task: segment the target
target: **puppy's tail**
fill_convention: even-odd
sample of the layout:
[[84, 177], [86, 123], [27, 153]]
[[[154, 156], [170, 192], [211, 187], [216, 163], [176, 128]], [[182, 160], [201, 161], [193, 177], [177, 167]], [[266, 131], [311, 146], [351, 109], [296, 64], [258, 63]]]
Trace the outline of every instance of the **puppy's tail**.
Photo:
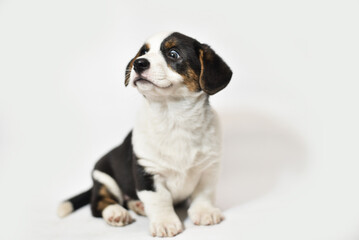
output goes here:
[[80, 208], [90, 203], [92, 188], [90, 188], [90, 189], [75, 196], [67, 200], [62, 202], [58, 207], [57, 211], [57, 215], [62, 218], [66, 216]]

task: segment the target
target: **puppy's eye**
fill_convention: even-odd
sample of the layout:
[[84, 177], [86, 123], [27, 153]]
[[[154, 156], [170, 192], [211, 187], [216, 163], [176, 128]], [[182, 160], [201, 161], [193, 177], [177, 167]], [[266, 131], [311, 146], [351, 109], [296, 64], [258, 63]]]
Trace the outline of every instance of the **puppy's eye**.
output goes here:
[[179, 59], [180, 57], [179, 53], [177, 51], [173, 50], [171, 50], [170, 52], [169, 50], [168, 56], [171, 58], [175, 59]]

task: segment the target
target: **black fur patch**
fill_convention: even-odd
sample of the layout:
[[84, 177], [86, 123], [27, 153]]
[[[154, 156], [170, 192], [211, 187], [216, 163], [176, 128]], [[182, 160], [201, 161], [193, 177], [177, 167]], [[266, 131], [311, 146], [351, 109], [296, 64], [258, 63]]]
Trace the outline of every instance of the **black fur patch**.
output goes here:
[[75, 196], [67, 200], [67, 201], [71, 202], [73, 208], [73, 212], [74, 211], [86, 205], [90, 202], [91, 196], [92, 188]]
[[148, 173], [146, 173], [142, 166], [137, 163], [137, 158], [133, 151], [132, 140], [132, 130], [125, 139], [123, 143], [119, 146], [115, 148], [99, 160], [95, 165], [95, 169], [105, 173], [111, 176], [116, 182], [121, 190], [123, 194], [133, 199], [138, 199], [136, 192], [136, 190], [149, 190], [154, 191], [153, 176]]
[[[198, 91], [202, 90], [210, 95], [214, 94], [226, 87], [232, 76], [232, 72], [228, 66], [208, 45], [199, 43], [197, 40], [177, 32], [175, 32], [162, 41], [161, 47], [161, 51], [168, 65], [179, 74], [183, 76], [184, 82], [191, 91]], [[180, 57], [175, 60], [170, 54], [172, 49], [179, 53]]]
[[[201, 64], [199, 60], [199, 55], [200, 43], [196, 40], [180, 33], [175, 32], [162, 41], [160, 49], [168, 65], [174, 70], [178, 73], [183, 76], [185, 84], [189, 87], [191, 91], [200, 91], [199, 81], [199, 77], [201, 70]], [[171, 58], [170, 53], [172, 49], [179, 53], [180, 58], [176, 59]]]
[[135, 179], [136, 190], [139, 191], [146, 190], [151, 191], [155, 191], [153, 177], [151, 174], [147, 173], [143, 167], [137, 163], [138, 158], [137, 158], [134, 153], [133, 158], [134, 156], [133, 165], [133, 175]]
[[202, 67], [200, 78], [200, 85], [203, 91], [211, 95], [216, 93], [226, 87], [230, 81], [232, 76], [232, 72], [228, 65], [206, 44], [202, 44], [200, 51], [200, 60]]
[[[163, 41], [161, 45], [160, 49], [168, 65], [173, 69], [180, 74], [185, 74], [189, 66], [190, 67], [195, 70], [195, 71], [199, 76], [201, 68], [200, 62], [198, 57], [200, 44], [197, 40], [176, 32], [172, 34], [165, 39]], [[172, 49], [177, 51], [180, 55], [180, 58], [177, 60], [172, 59], [169, 54]], [[166, 44], [170, 42], [172, 44]]]

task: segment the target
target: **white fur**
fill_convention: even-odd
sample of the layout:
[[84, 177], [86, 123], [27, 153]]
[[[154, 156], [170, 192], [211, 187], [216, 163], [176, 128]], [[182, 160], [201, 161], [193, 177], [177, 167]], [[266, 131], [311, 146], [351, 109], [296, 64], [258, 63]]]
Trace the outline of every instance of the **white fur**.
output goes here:
[[[139, 199], [144, 203], [146, 215], [151, 219], [150, 230], [153, 236], [173, 236], [182, 231], [182, 226], [173, 208], [173, 203], [177, 203], [191, 197], [190, 217], [197, 224], [205, 225], [219, 223], [223, 218], [219, 210], [213, 206], [214, 202], [215, 187], [218, 175], [220, 151], [220, 131], [217, 116], [210, 106], [208, 100], [208, 96], [203, 92], [192, 92], [184, 85], [182, 76], [169, 68], [159, 48], [162, 41], [169, 34], [161, 34], [149, 39], [150, 51], [143, 56], [151, 62], [151, 68], [145, 72], [147, 78], [158, 86], [162, 84], [171, 87], [165, 88], [157, 87], [148, 83], [138, 84], [137, 88], [145, 97], [144, 103], [140, 111], [133, 130], [132, 140], [135, 154], [139, 158], [138, 163], [154, 176], [155, 191], [142, 191], [138, 192]], [[136, 74], [132, 69], [130, 81], [135, 80]]]
[[165, 237], [168, 236], [174, 236], [183, 231], [181, 222], [179, 218], [174, 211], [172, 203], [171, 195], [167, 189], [163, 185], [158, 182], [160, 181], [155, 181], [156, 188], [156, 192], [150, 191], [142, 191], [138, 192], [138, 196], [143, 202], [145, 206], [145, 211], [150, 220], [150, 231], [153, 236]]
[[203, 205], [197, 207], [197, 209], [194, 209], [192, 205], [192, 207], [189, 211], [189, 216], [193, 223], [197, 225], [210, 225], [217, 224], [223, 220], [224, 218], [220, 210], [211, 206], [207, 206]]
[[[142, 77], [144, 77], [148, 80], [155, 84], [155, 85], [145, 82], [137, 82], [137, 88], [139, 92], [146, 96], [146, 98], [150, 100], [161, 101], [165, 97], [181, 97], [188, 95], [188, 91], [187, 87], [183, 84], [183, 80], [182, 76], [167, 66], [167, 64], [160, 50], [160, 48], [162, 41], [172, 33], [170, 32], [163, 32], [152, 37], [146, 42], [150, 48], [148, 52], [144, 55], [140, 56], [138, 59], [142, 58], [146, 58], [150, 63], [150, 68], [142, 73]], [[135, 86], [134, 81], [137, 76], [138, 76], [132, 68], [130, 76], [130, 82], [132, 86]], [[154, 86], [157, 85], [158, 87]]]
[[105, 173], [98, 170], [94, 170], [92, 175], [95, 180], [101, 183], [106, 186], [107, 189], [118, 199], [120, 204], [123, 204], [123, 195], [119, 187], [116, 182], [112, 177]]
[[124, 226], [129, 224], [133, 222], [133, 220], [129, 212], [119, 204], [114, 204], [106, 207], [102, 212], [102, 216], [109, 225], [114, 226]]
[[146, 216], [144, 209], [144, 207], [143, 202], [142, 202], [139, 200], [129, 200], [127, 203], [128, 208], [133, 211], [137, 214], [139, 215]]
[[173, 100], [158, 102], [146, 101], [140, 112], [133, 131], [133, 141], [134, 151], [139, 159], [138, 161], [140, 165], [144, 166], [146, 170], [160, 179], [165, 179], [166, 188], [170, 190], [172, 197], [174, 203], [180, 202], [191, 195], [198, 183], [201, 175], [205, 170], [211, 167], [218, 168], [219, 155], [220, 147], [218, 123], [215, 115], [211, 109], [207, 104], [206, 96], [200, 94], [190, 100], [188, 96], [186, 102]]
[[68, 215], [73, 212], [73, 206], [71, 202], [67, 201], [63, 202], [58, 206], [57, 212], [57, 215], [61, 218], [62, 218]]

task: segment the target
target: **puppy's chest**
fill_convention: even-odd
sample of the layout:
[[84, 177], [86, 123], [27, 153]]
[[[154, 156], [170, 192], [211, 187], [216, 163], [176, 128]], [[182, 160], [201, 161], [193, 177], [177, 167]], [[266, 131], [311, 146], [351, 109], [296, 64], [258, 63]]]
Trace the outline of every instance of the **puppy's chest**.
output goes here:
[[200, 177], [203, 171], [217, 160], [216, 155], [218, 153], [216, 143], [213, 139], [215, 135], [206, 133], [201, 130], [197, 132], [190, 130], [178, 128], [164, 129], [156, 131], [149, 130], [143, 137], [141, 142], [137, 141], [135, 149], [136, 154], [139, 153], [139, 162], [147, 171], [156, 176], [155, 178], [165, 183], [166, 187], [171, 193], [174, 204], [182, 201], [189, 197], [197, 185]]
[[220, 150], [219, 141], [218, 126], [215, 118], [211, 111], [205, 111], [205, 108], [185, 114], [160, 114], [153, 115], [148, 112], [143, 111], [134, 127], [132, 140], [135, 154], [139, 158], [138, 163], [143, 166], [148, 173], [154, 175], [155, 179], [165, 183], [167, 189], [171, 192], [174, 202], [182, 201], [192, 193], [198, 182], [202, 172], [218, 160]]
[[133, 133], [133, 145], [136, 155], [140, 158], [145, 159], [151, 162], [159, 168], [170, 169], [190, 169], [198, 164], [207, 158], [211, 158], [213, 154], [218, 152], [218, 135], [217, 126], [214, 122], [211, 112], [198, 114], [190, 114], [186, 116], [171, 114], [159, 114], [153, 115], [144, 113], [140, 116], [139, 120], [135, 126]]
[[193, 171], [194, 167], [198, 167], [200, 165], [205, 169], [208, 160], [212, 158], [217, 151], [218, 146], [216, 146], [215, 135], [212, 126], [206, 129], [199, 127], [197, 129], [165, 125], [159, 128], [152, 127], [140, 132], [141, 140], [135, 142], [135, 152], [139, 154], [139, 157], [148, 160], [154, 164], [149, 164], [157, 169], [149, 169], [155, 172], [161, 174], [170, 170]]
[[189, 197], [194, 190], [197, 185], [200, 178], [200, 174], [201, 173], [196, 170], [192, 169], [193, 170], [183, 171], [182, 172], [176, 171], [169, 171], [161, 176], [165, 183], [166, 187], [171, 193], [174, 204], [178, 203], [184, 200]]

